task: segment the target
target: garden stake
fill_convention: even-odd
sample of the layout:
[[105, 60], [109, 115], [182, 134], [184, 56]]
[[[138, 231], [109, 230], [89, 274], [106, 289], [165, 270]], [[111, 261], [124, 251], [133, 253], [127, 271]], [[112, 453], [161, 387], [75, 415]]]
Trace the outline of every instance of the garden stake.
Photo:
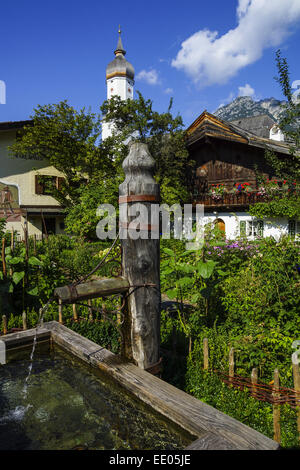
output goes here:
[[93, 312], [91, 306], [92, 308], [92, 303], [91, 299], [88, 299], [88, 301], [89, 309], [88, 307], [89, 319], [91, 321], [93, 321]]
[[78, 321], [77, 310], [76, 304], [73, 304], [73, 317], [75, 322], [76, 322]]
[[11, 233], [11, 252], [13, 252], [14, 248], [14, 230], [12, 226]]
[[58, 304], [59, 321], [60, 324], [63, 324], [62, 311], [62, 302], [60, 298]]
[[26, 313], [24, 310], [22, 314], [23, 330], [27, 330], [27, 324]]
[[3, 237], [2, 240], [2, 259], [3, 271], [3, 275], [6, 276], [6, 269], [5, 252], [5, 237]]
[[3, 322], [3, 334], [6, 335], [7, 333], [7, 319], [6, 315], [4, 315], [2, 316]]
[[257, 368], [253, 368], [251, 373], [252, 391], [252, 397], [255, 398], [256, 398], [256, 385], [258, 382], [258, 372]]
[[296, 401], [297, 409], [297, 422], [298, 438], [300, 441], [300, 381], [299, 364], [297, 364], [293, 363], [292, 367], [293, 367], [294, 388], [296, 392], [296, 397], [297, 403]]
[[209, 355], [208, 342], [208, 338], [204, 338], [203, 341], [203, 352], [204, 362], [203, 366], [204, 370], [208, 370], [209, 368]]
[[229, 352], [229, 375], [230, 379], [228, 380], [232, 381], [232, 379], [234, 376], [234, 348], [231, 348]]
[[[274, 440], [279, 443], [280, 443], [281, 438], [280, 429], [280, 405], [276, 404], [273, 404], [273, 422], [274, 436]], [[273, 395], [274, 399], [280, 398], [279, 387], [279, 373], [278, 369], [275, 369], [274, 372], [274, 388], [273, 386], [274, 391]]]
[[34, 234], [33, 237], [33, 250], [35, 256], [36, 254], [36, 234]]

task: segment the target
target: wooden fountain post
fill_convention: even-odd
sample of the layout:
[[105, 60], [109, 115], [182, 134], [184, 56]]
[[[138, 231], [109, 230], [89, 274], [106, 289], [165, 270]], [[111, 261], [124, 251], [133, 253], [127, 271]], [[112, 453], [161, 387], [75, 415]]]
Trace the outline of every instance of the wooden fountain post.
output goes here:
[[[123, 337], [123, 355], [142, 369], [146, 369], [154, 373], [160, 359], [160, 304], [161, 300], [160, 287], [160, 266], [159, 227], [157, 223], [151, 221], [151, 204], [159, 204], [159, 186], [153, 177], [155, 162], [150, 154], [146, 144], [136, 142], [131, 144], [129, 153], [123, 163], [123, 167], [125, 174], [125, 180], [119, 187], [120, 227], [120, 236], [122, 251], [122, 276], [128, 280], [130, 287], [126, 299], [126, 304], [124, 310], [124, 320], [122, 325]], [[146, 210], [149, 218], [141, 220], [140, 217]], [[137, 228], [141, 232], [137, 239]], [[154, 231], [156, 238], [152, 239]]]

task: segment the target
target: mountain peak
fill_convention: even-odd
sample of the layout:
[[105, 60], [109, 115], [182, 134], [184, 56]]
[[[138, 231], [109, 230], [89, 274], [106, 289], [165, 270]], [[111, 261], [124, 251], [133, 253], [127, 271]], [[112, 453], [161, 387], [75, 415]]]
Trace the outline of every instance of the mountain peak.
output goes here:
[[281, 101], [276, 99], [272, 97], [258, 101], [254, 101], [250, 96], [240, 96], [235, 99], [230, 103], [226, 105], [219, 107], [213, 114], [218, 117], [224, 120], [229, 121], [235, 121], [239, 119], [256, 116], [263, 115], [267, 115], [276, 122], [280, 122], [279, 121], [283, 112], [282, 108], [286, 101]]

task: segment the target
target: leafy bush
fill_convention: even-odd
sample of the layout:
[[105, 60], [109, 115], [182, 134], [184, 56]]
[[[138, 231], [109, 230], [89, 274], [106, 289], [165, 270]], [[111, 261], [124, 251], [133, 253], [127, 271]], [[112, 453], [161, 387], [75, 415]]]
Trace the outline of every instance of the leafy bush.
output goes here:
[[[248, 390], [243, 391], [230, 387], [223, 383], [214, 373], [205, 371], [195, 362], [188, 360], [188, 370], [186, 376], [186, 391], [199, 399], [234, 418], [258, 431], [272, 439], [273, 439], [273, 412], [271, 404], [259, 401], [251, 397]], [[299, 443], [297, 429], [296, 411], [292, 409], [286, 404], [281, 407], [281, 446], [287, 448], [294, 448], [299, 447]]]

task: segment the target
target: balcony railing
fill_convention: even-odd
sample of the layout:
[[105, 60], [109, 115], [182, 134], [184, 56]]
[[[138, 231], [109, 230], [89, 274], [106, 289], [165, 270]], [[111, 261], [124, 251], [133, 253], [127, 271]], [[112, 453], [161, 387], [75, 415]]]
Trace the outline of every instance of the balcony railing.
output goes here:
[[223, 206], [248, 206], [249, 204], [253, 204], [259, 202], [263, 202], [268, 199], [264, 196], [258, 195], [257, 192], [240, 192], [238, 193], [226, 193], [221, 196], [215, 197], [217, 196], [212, 196], [208, 194], [202, 194], [194, 195], [193, 199], [195, 203], [199, 204], [203, 204], [206, 206], [220, 207]]

